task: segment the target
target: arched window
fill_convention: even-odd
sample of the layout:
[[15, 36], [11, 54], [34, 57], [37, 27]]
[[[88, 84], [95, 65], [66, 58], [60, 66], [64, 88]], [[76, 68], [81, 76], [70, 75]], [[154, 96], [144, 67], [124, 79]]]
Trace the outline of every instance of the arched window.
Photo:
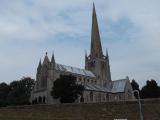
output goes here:
[[106, 97], [105, 94], [101, 94], [103, 95], [103, 102], [106, 101]]
[[97, 81], [95, 79], [95, 84], [97, 84]]
[[86, 101], [84, 102], [88, 102], [89, 100], [89, 95], [87, 93], [86, 97]]
[[38, 102], [39, 103], [41, 104], [42, 102], [42, 97], [40, 96], [39, 95]]
[[80, 102], [84, 102], [84, 98], [83, 95], [81, 95]]
[[37, 104], [37, 99], [36, 97], [33, 101], [32, 99], [32, 104]]
[[106, 94], [106, 101], [109, 101], [109, 94]]
[[38, 101], [36, 97], [34, 101], [35, 103], [33, 104], [37, 104]]
[[91, 83], [93, 84], [93, 79], [91, 79]]
[[90, 92], [90, 101], [93, 102], [93, 92]]
[[84, 77], [83, 81], [84, 79], [84, 83], [86, 83], [86, 79]]
[[118, 100], [118, 96], [116, 94], [114, 97], [114, 100]]
[[46, 102], [46, 98], [47, 97], [43, 96], [43, 104], [47, 103]]
[[47, 83], [48, 71], [47, 65], [45, 65], [42, 69], [43, 73], [42, 71], [41, 82], [41, 88], [46, 88], [47, 87]]
[[98, 96], [98, 102], [101, 102], [101, 93], [99, 93]]

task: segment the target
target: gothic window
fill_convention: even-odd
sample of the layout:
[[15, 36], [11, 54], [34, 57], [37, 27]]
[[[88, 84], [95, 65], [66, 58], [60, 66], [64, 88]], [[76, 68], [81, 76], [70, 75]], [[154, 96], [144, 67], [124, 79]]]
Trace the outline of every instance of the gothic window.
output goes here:
[[93, 102], [93, 92], [90, 92], [90, 101]]
[[48, 70], [47, 66], [44, 66], [42, 70], [41, 84], [41, 88], [46, 88], [47, 86], [47, 80], [48, 74]]
[[95, 79], [95, 84], [97, 84], [97, 81]]
[[103, 101], [107, 100], [106, 99], [106, 97], [103, 93]]
[[86, 80], [84, 77], [84, 80], [83, 78], [85, 84]]
[[84, 98], [83, 95], [81, 95], [80, 102], [84, 102]]
[[93, 80], [91, 80], [91, 83], [93, 83]]
[[118, 100], [118, 96], [116, 94], [114, 98], [116, 100]]
[[98, 102], [101, 102], [101, 93], [99, 93], [98, 96]]
[[89, 98], [87, 94], [86, 96], [86, 102], [88, 102], [88, 98]]
[[46, 102], [46, 98], [47, 97], [43, 96], [43, 104], [47, 103]]
[[109, 101], [109, 94], [106, 94], [106, 100]]
[[103, 70], [105, 67], [105, 63], [103, 62], [101, 62], [102, 68]]
[[41, 104], [42, 102], [42, 97], [40, 96], [39, 95], [38, 102], [39, 103]]
[[119, 96], [119, 100], [122, 100], [121, 93]]
[[36, 97], [33, 101], [32, 99], [32, 104], [37, 104], [37, 99]]
[[79, 82], [81, 82], [82, 78], [80, 76], [79, 78]]

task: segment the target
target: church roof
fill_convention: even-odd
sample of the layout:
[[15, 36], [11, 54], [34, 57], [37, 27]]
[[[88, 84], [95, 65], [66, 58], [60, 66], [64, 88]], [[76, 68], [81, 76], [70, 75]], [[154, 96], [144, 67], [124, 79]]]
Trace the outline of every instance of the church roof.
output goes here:
[[98, 91], [105, 92], [109, 92], [107, 89], [107, 88], [101, 86], [96, 84], [85, 84], [84, 86], [86, 90]]
[[[125, 91], [125, 87], [128, 79], [119, 79], [121, 80], [116, 80], [109, 83], [104, 86], [105, 87], [95, 84], [93, 84], [89, 83], [84, 85], [85, 89], [87, 90], [98, 91], [105, 92], [116, 93], [123, 92]], [[74, 67], [70, 66], [68, 66], [56, 63], [55, 68], [56, 66], [56, 70], [64, 72], [67, 72], [73, 74], [82, 75], [88, 77], [95, 77], [95, 76], [92, 72], [87, 70]]]
[[126, 84], [128, 80], [126, 79], [119, 79], [121, 80], [117, 80], [113, 81], [107, 85], [106, 86], [109, 90], [112, 94], [113, 93], [124, 92]]
[[86, 84], [84, 85], [86, 90], [99, 91], [103, 92], [116, 93], [124, 92], [125, 91], [125, 87], [128, 80], [126, 79], [121, 79], [119, 80], [113, 81], [108, 84], [104, 87], [101, 86], [96, 84]]
[[95, 77], [95, 76], [92, 72], [87, 70], [74, 67], [70, 66], [63, 65], [61, 64], [57, 64], [56, 62], [56, 70], [60, 71], [67, 72], [71, 73], [85, 76], [90, 77]]

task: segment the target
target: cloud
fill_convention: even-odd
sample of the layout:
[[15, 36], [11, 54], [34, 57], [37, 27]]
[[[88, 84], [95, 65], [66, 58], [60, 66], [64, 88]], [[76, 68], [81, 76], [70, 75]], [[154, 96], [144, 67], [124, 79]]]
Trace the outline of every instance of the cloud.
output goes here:
[[[50, 56], [53, 49], [54, 50], [56, 59], [58, 63], [76, 66], [82, 68], [84, 65], [84, 50], [87, 49], [89, 53], [90, 42], [91, 20], [92, 1], [80, 0], [67, 0], [69, 1], [61, 0], [56, 1], [54, 0], [13, 0], [1, 0], [0, 3], [0, 58], [0, 65], [1, 63], [0, 72], [1, 74], [0, 81], [9, 81], [20, 78], [25, 75], [35, 77], [36, 69], [39, 59], [44, 57], [44, 52], [49, 51]], [[147, 0], [136, 0], [132, 1], [124, 0], [119, 1], [111, 0], [100, 0], [102, 1], [95, 0], [102, 41], [104, 50], [107, 47], [109, 51], [112, 75], [113, 80], [123, 78], [128, 75], [131, 78], [135, 78], [142, 86], [145, 82], [145, 80], [153, 78], [157, 80], [160, 84], [159, 73], [159, 66], [160, 56], [158, 52], [160, 49], [160, 19], [159, 10], [160, 0], [155, 0], [151, 1]]]
[[[112, 49], [114, 49], [111, 54], [110, 54], [113, 60], [111, 63], [112, 63], [113, 67], [113, 74], [115, 74], [115, 76], [121, 76], [127, 74], [132, 77], [133, 77], [139, 81], [141, 85], [144, 84], [145, 80], [148, 79], [154, 78], [160, 83], [158, 71], [159, 65], [158, 61], [160, 60], [160, 56], [156, 53], [159, 51], [160, 43], [159, 39], [160, 33], [159, 35], [160, 27], [160, 17], [158, 13], [159, 9], [160, 1], [156, 0], [152, 1], [147, 1], [143, 0], [139, 1], [138, 0], [132, 1], [123, 0], [121, 1], [116, 1], [116, 5], [114, 1], [109, 1], [107, 6], [105, 10], [106, 10], [106, 16], [105, 16], [107, 20], [114, 22], [114, 26], [118, 23], [124, 18], [123, 22], [125, 22], [125, 18], [127, 18], [130, 23], [130, 28], [126, 28], [126, 31], [122, 31], [125, 33], [120, 33], [115, 30], [113, 32], [112, 29], [113, 27], [107, 31], [111, 31], [114, 33], [110, 34], [112, 37], [119, 36], [120, 43], [115, 39], [112, 40], [116, 41], [111, 43]], [[125, 26], [125, 23], [122, 23], [121, 26]], [[121, 55], [116, 55], [116, 54], [120, 54]], [[135, 31], [130, 31], [133, 30]], [[128, 33], [129, 30], [129, 35]]]
[[[40, 1], [30, 1], [30, 3], [24, 0], [22, 1], [16, 1], [18, 2], [13, 1], [7, 2], [3, 2], [3, 4], [1, 4], [0, 14], [1, 13], [0, 19], [1, 17], [0, 24], [0, 34], [2, 37], [1, 41], [12, 40], [16, 41], [18, 40], [23, 41], [21, 40], [30, 41], [37, 41], [35, 42], [43, 41], [47, 39], [49, 35], [53, 36], [58, 33], [70, 33], [72, 32], [72, 28], [68, 25], [67, 26], [66, 22], [63, 17], [60, 16], [59, 13], [63, 12], [63, 11], [68, 8], [63, 7], [56, 10], [56, 6], [54, 2], [49, 0], [44, 2]], [[62, 4], [58, 3], [56, 4], [60, 5]], [[53, 5], [52, 7], [50, 6]]]

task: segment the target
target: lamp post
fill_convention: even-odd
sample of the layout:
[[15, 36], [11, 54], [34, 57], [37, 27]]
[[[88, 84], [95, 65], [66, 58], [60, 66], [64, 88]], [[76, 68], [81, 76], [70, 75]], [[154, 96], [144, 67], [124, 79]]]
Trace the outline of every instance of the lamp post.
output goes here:
[[140, 98], [139, 91], [138, 90], [134, 90], [133, 93], [137, 93], [138, 95], [138, 99], [139, 109], [140, 111], [139, 110], [140, 114], [140, 120], [143, 120], [142, 108]]

